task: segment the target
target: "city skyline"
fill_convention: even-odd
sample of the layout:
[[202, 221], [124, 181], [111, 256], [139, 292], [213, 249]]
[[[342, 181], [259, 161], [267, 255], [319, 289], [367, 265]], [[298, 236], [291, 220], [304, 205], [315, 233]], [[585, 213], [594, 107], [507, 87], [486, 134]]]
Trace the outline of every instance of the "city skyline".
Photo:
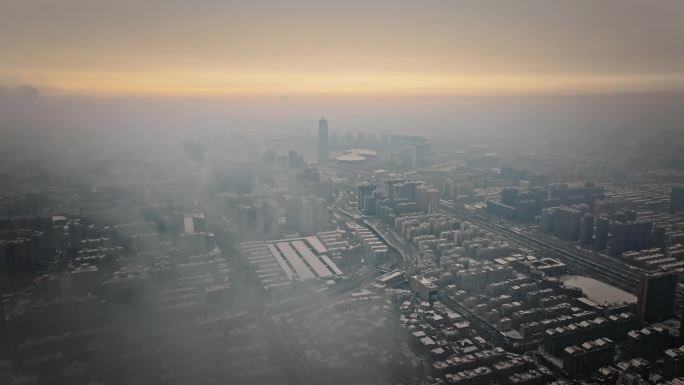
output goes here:
[[684, 385], [684, 21], [684, 0], [346, 0], [116, 0], [0, 0], [0, 385]]

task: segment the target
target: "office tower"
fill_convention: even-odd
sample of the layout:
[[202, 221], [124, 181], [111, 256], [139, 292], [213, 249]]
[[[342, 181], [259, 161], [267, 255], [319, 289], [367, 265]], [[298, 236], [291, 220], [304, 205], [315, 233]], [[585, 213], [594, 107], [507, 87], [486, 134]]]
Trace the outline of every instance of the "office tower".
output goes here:
[[319, 160], [329, 159], [329, 142], [328, 123], [326, 119], [322, 117], [319, 122], [318, 135], [318, 150]]
[[592, 244], [593, 240], [594, 223], [594, 219], [593, 215], [587, 213], [582, 217], [580, 231], [580, 242], [583, 244], [588, 245]]
[[605, 217], [599, 217], [596, 222], [596, 234], [595, 241], [596, 247], [600, 250], [606, 249], [608, 242], [609, 231], [610, 225], [610, 220]]
[[678, 211], [684, 211], [684, 186], [675, 186], [671, 188], [670, 205], [670, 213], [674, 213]]
[[673, 317], [674, 311], [677, 282], [677, 272], [664, 272], [648, 273], [641, 276], [637, 308], [637, 318], [640, 322], [644, 322], [648, 323], [661, 321]]

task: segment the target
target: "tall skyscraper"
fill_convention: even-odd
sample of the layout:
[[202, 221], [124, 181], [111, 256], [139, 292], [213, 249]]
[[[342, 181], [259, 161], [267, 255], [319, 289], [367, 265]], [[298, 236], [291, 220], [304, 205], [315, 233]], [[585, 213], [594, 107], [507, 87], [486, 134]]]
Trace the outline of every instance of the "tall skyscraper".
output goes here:
[[657, 322], [673, 317], [674, 311], [677, 283], [677, 272], [664, 272], [648, 273], [641, 276], [639, 294], [637, 308], [637, 317], [640, 322]]
[[328, 124], [326, 118], [322, 117], [319, 122], [318, 139], [318, 144], [319, 160], [329, 159], [329, 139]]

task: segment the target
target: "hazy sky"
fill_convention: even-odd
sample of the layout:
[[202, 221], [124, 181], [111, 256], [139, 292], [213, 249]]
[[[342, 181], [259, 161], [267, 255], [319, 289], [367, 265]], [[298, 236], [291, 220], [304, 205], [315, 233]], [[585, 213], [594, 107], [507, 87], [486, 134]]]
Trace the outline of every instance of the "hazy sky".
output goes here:
[[314, 1], [128, 0], [109, 1], [77, 0], [0, 0], [0, 85], [11, 86], [29, 84], [49, 92], [92, 95], [163, 94], [167, 95], [300, 94], [477, 94], [610, 92], [684, 89], [684, 0], [594, 0], [352, 1]]

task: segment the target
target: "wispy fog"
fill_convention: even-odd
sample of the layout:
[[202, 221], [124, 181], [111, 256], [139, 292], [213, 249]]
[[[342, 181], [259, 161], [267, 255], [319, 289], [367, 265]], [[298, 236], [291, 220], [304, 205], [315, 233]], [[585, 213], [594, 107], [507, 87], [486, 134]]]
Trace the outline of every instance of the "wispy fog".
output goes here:
[[95, 97], [63, 96], [46, 93], [29, 86], [0, 88], [0, 125], [4, 156], [55, 153], [78, 156], [90, 152], [99, 154], [152, 143], [178, 142], [186, 138], [260, 133], [264, 139], [288, 135], [313, 135], [316, 121], [322, 115], [332, 118], [332, 132], [420, 133], [424, 135], [469, 141], [492, 140], [519, 145], [521, 150], [537, 149], [560, 150], [572, 145], [587, 150], [606, 144], [621, 144], [644, 139], [672, 144], [681, 141], [684, 119], [681, 106], [684, 101], [684, 94], [663, 93], [611, 95], [418, 97], [398, 96], [304, 96], [211, 98]]

